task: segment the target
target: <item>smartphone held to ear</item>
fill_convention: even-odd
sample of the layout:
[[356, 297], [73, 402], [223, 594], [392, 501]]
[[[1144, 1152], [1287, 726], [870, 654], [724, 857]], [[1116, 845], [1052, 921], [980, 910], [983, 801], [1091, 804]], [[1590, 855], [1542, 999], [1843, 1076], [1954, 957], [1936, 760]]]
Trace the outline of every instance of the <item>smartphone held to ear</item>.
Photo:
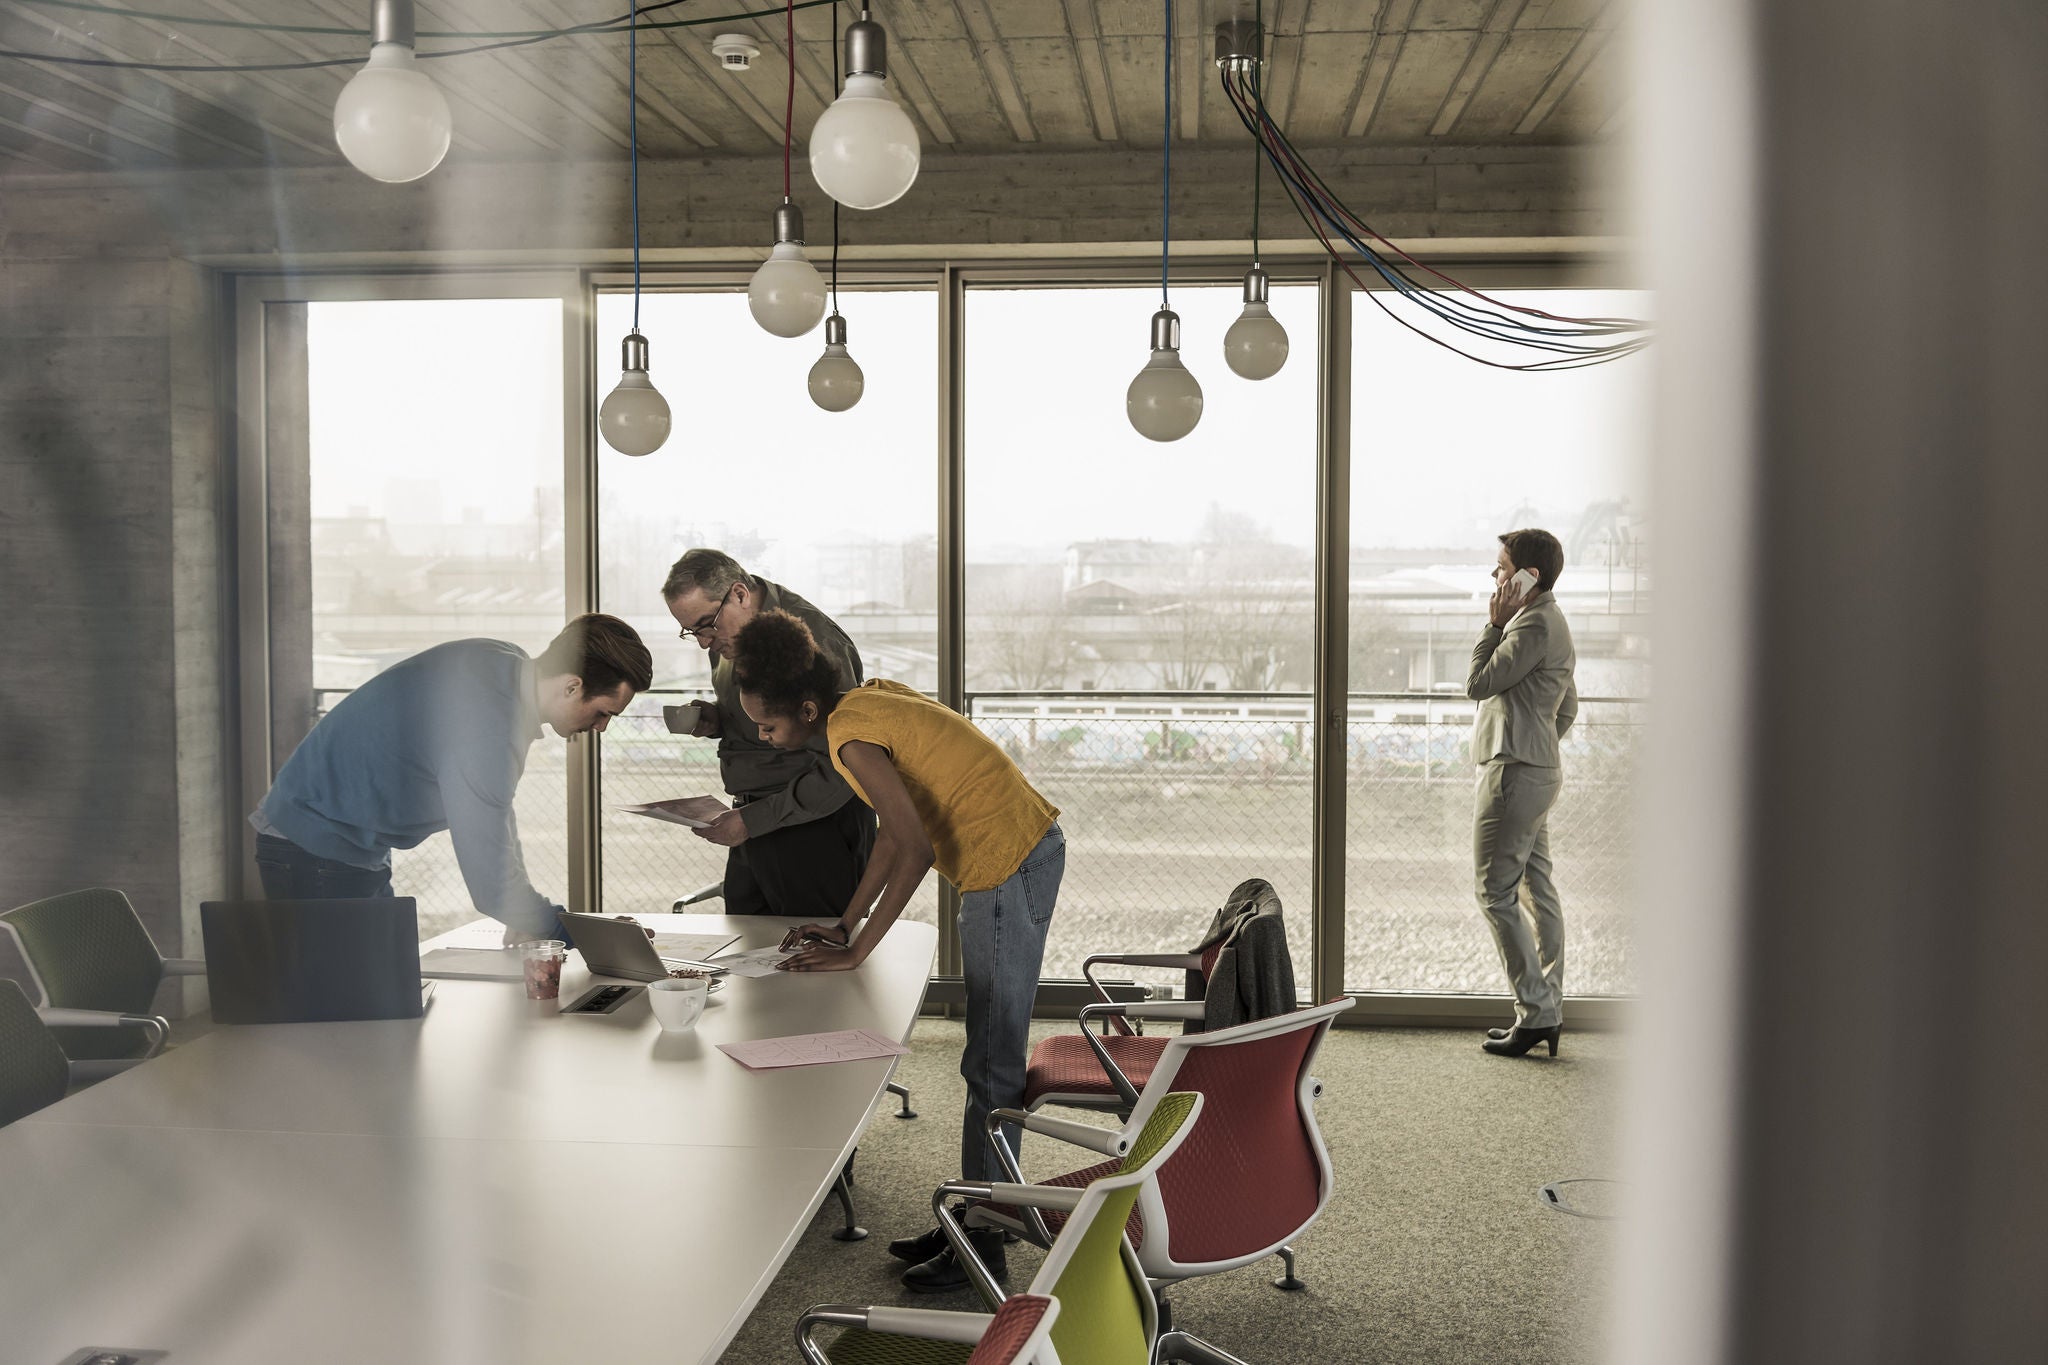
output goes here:
[[1511, 602], [1522, 601], [1532, 594], [1538, 579], [1537, 573], [1533, 570], [1525, 568], [1517, 571], [1508, 581], [1506, 598]]

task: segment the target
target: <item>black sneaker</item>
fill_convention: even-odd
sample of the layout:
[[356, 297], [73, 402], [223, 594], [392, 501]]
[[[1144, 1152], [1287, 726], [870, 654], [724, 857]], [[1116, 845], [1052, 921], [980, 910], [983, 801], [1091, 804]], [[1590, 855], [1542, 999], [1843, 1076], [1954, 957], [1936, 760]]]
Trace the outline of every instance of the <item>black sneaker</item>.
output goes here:
[[888, 1244], [887, 1251], [891, 1257], [914, 1265], [927, 1261], [948, 1248], [948, 1243], [944, 1232], [941, 1228], [935, 1227], [917, 1236], [897, 1239]]
[[[902, 1274], [902, 1283], [913, 1292], [924, 1293], [950, 1292], [968, 1288], [971, 1282], [965, 1269], [959, 1262], [949, 1242], [940, 1252], [922, 1263], [911, 1267]], [[1003, 1234], [998, 1228], [975, 1228], [968, 1231], [969, 1244], [975, 1255], [997, 1280], [1003, 1280], [1007, 1273]]]

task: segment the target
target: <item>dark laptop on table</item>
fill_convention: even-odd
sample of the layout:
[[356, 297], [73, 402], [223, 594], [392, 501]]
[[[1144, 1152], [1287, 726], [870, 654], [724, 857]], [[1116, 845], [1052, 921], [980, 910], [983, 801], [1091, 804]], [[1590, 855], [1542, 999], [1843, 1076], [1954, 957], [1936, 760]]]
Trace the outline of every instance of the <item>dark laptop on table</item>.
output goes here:
[[201, 914], [212, 1016], [218, 1023], [245, 1024], [420, 1018], [426, 1005], [419, 970], [416, 904], [412, 897], [337, 900], [203, 902]]

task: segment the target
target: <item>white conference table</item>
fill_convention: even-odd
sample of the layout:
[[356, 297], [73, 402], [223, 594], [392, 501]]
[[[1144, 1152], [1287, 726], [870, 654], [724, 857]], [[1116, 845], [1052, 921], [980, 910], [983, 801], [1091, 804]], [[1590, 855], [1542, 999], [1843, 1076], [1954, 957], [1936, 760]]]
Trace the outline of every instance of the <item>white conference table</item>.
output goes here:
[[[612, 1016], [559, 1016], [591, 979], [572, 953], [558, 1002], [527, 1002], [521, 983], [441, 979], [423, 1020], [221, 1028], [0, 1130], [0, 1203], [7, 1230], [0, 1254], [0, 1361], [55, 1365], [83, 1346], [168, 1350], [165, 1365], [350, 1362], [714, 1361], [726, 1347], [829, 1192], [883, 1092], [893, 1058], [753, 1073], [715, 1049], [717, 1043], [854, 1027], [908, 1039], [937, 947], [934, 928], [901, 920], [856, 972], [727, 979], [691, 1033], [660, 1033], [642, 991]], [[670, 933], [740, 932], [739, 948], [770, 945], [796, 920], [652, 914], [642, 921]]]

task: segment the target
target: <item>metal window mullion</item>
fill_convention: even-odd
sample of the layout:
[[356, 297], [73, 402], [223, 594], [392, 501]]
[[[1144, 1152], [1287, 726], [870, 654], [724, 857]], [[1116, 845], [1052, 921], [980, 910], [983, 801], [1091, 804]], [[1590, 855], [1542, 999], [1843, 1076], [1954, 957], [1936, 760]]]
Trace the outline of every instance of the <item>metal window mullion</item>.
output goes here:
[[[599, 595], [595, 407], [595, 287], [585, 274], [562, 291], [564, 590], [568, 616], [596, 610]], [[570, 739], [567, 769], [567, 904], [572, 911], [595, 913], [602, 908], [599, 827], [602, 737], [594, 733]]]
[[1329, 1000], [1345, 990], [1349, 582], [1350, 523], [1351, 301], [1345, 277], [1334, 263], [1325, 266], [1319, 288], [1317, 533], [1315, 686], [1316, 738], [1313, 769], [1312, 918], [1314, 1000]]
[[[937, 610], [938, 700], [965, 714], [965, 651], [964, 352], [964, 282], [959, 267], [948, 263], [940, 271], [938, 305], [938, 405]], [[957, 976], [963, 972], [958, 933], [960, 895], [950, 882], [940, 879], [937, 912], [939, 936], [938, 975]]]

